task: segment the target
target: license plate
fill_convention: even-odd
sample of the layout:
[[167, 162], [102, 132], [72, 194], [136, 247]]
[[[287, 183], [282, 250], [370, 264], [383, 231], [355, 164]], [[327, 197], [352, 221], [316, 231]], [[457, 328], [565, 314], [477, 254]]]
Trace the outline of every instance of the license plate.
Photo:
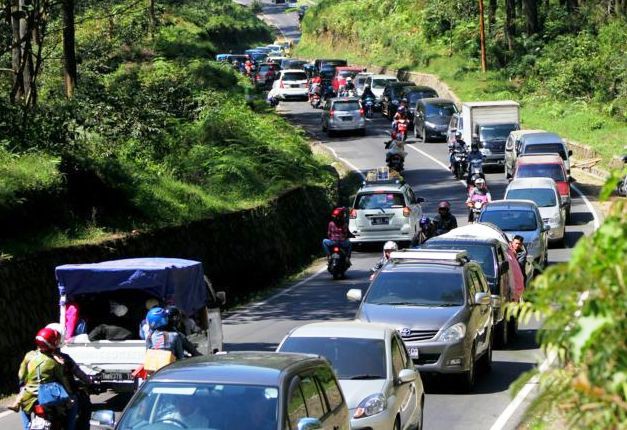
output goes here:
[[104, 373], [102, 376], [102, 380], [105, 381], [119, 381], [128, 380], [128, 374], [120, 372], [112, 372], [110, 373]]
[[341, 117], [343, 121], [352, 121], [353, 118], [349, 116], [344, 116], [346, 117]]
[[375, 218], [372, 218], [371, 221], [372, 225], [388, 225], [389, 223], [389, 218], [385, 217], [379, 217]]
[[50, 424], [47, 420], [41, 417], [37, 416], [35, 416], [31, 422], [29, 429], [34, 430], [46, 430], [50, 429], [51, 425]]
[[292, 84], [291, 87], [294, 88], [298, 88], [301, 86], [298, 84]]
[[417, 347], [410, 347], [409, 349], [409, 353], [412, 359], [413, 358], [419, 358], [419, 351]]

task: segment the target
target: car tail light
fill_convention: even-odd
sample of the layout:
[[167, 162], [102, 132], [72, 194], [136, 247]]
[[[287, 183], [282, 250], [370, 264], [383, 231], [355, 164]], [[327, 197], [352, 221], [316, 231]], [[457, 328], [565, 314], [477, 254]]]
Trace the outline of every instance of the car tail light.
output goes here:
[[363, 116], [365, 115], [364, 109], [362, 108], [359, 109], [360, 116], [364, 117]]
[[281, 79], [280, 84], [280, 88], [282, 88], [282, 89], [286, 87], [284, 87], [284, 83]]
[[357, 210], [355, 209], [351, 209], [349, 216], [352, 219], [356, 219], [357, 217]]
[[337, 246], [333, 248], [333, 253], [339, 253], [340, 249], [339, 251], [339, 246], [338, 248]]
[[330, 112], [330, 117], [333, 118], [335, 113], [334, 109], [333, 111], [332, 109]]
[[405, 217], [409, 217], [411, 213], [411, 209], [408, 207], [404, 207], [403, 210], [403, 216]]
[[45, 418], [46, 416], [45, 409], [42, 405], [36, 404], [33, 410], [34, 414], [40, 417]]

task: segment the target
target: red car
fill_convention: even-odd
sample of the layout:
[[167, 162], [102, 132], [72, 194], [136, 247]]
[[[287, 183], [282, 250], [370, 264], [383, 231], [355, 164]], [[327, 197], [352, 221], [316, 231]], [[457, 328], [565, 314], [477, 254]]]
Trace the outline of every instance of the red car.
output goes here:
[[564, 161], [559, 154], [528, 154], [518, 156], [513, 174], [513, 179], [532, 177], [547, 177], [553, 179], [556, 183], [562, 202], [566, 209], [566, 221], [570, 221], [571, 201], [570, 183], [572, 180], [568, 176]]
[[281, 67], [277, 64], [271, 63], [262, 63], [258, 68], [254, 78], [256, 86], [262, 88], [270, 88], [272, 85]]
[[346, 85], [346, 78], [350, 77], [354, 78], [356, 74], [362, 72], [362, 68], [351, 66], [338, 66], [335, 71], [335, 75], [332, 81], [332, 85], [334, 92], [338, 92], [340, 86]]

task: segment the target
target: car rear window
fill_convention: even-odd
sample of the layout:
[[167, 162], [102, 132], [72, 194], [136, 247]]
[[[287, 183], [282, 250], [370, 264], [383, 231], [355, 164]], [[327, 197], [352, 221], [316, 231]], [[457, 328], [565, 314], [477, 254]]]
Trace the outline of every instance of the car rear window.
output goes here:
[[397, 80], [395, 79], [373, 79], [372, 84], [373, 87], [376, 88], [380, 88], [384, 87], [390, 82], [397, 82]]
[[484, 125], [480, 126], [479, 133], [482, 141], [499, 140], [506, 140], [509, 135], [511, 131], [518, 129], [518, 124], [506, 124]]
[[333, 109], [337, 111], [356, 111], [360, 109], [361, 108], [359, 102], [355, 101], [336, 101], [333, 105]]
[[306, 353], [320, 355], [330, 361], [339, 379], [363, 380], [368, 379], [386, 379], [386, 357], [384, 339], [339, 338], [335, 337], [288, 337], [281, 346], [280, 352]]
[[411, 91], [413, 92], [409, 92], [406, 96], [407, 98], [409, 103], [413, 105], [414, 104], [418, 101], [423, 98], [431, 98], [438, 97], [438, 94], [434, 92], [430, 91]]
[[519, 165], [516, 171], [516, 178], [537, 177], [546, 177], [554, 179], [556, 181], [564, 181], [566, 180], [563, 169], [560, 165], [556, 164], [522, 164], [524, 165]]
[[453, 104], [443, 104], [439, 105], [433, 104], [425, 104], [425, 113], [426, 117], [442, 117], [451, 116], [457, 112], [456, 106]]
[[356, 199], [354, 208], [362, 210], [367, 209], [382, 209], [401, 208], [405, 206], [405, 201], [402, 193], [388, 192], [381, 192], [379, 193], [367, 193], [359, 194]]
[[480, 222], [489, 222], [494, 224], [502, 230], [505, 231], [534, 231], [537, 227], [537, 219], [534, 211], [528, 210], [490, 210], [488, 209], [481, 213], [480, 218]]
[[473, 260], [480, 264], [485, 275], [491, 277], [495, 277], [494, 266], [494, 256], [492, 246], [488, 244], [474, 244], [462, 242], [446, 243], [427, 241], [422, 247], [429, 249], [436, 249], [465, 250], [471, 260]]
[[351, 71], [345, 70], [347, 71], [342, 71], [338, 72], [338, 75], [343, 78], [349, 77], [353, 77], [357, 74], [356, 73], [355, 71]]
[[513, 189], [507, 192], [505, 199], [510, 200], [516, 199], [529, 200], [533, 201], [539, 207], [553, 207], [557, 205], [557, 199], [554, 190], [549, 188], [535, 188], [531, 189]]
[[566, 153], [562, 144], [557, 143], [555, 144], [539, 144], [527, 145], [524, 149], [524, 154], [552, 153], [559, 154], [562, 159], [565, 160], [567, 159]]
[[369, 304], [407, 306], [462, 306], [464, 302], [463, 281], [461, 272], [430, 272], [426, 270], [420, 270], [416, 272], [400, 271], [381, 272], [375, 279], [369, 289], [364, 301]]
[[296, 72], [287, 72], [289, 73], [284, 73], [282, 79], [285, 81], [296, 81], [307, 80], [307, 76], [303, 71], [302, 73]]

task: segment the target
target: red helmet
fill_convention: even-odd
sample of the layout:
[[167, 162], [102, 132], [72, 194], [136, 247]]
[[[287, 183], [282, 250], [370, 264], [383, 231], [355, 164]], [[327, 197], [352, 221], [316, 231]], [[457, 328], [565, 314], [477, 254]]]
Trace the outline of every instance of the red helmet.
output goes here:
[[450, 203], [447, 201], [441, 201], [438, 206], [438, 209], [450, 209]]
[[331, 216], [333, 218], [342, 218], [344, 215], [345, 209], [342, 207], [338, 207], [333, 210]]
[[61, 338], [60, 334], [56, 330], [49, 328], [43, 328], [38, 331], [35, 338], [35, 344], [43, 351], [53, 351], [58, 348]]

